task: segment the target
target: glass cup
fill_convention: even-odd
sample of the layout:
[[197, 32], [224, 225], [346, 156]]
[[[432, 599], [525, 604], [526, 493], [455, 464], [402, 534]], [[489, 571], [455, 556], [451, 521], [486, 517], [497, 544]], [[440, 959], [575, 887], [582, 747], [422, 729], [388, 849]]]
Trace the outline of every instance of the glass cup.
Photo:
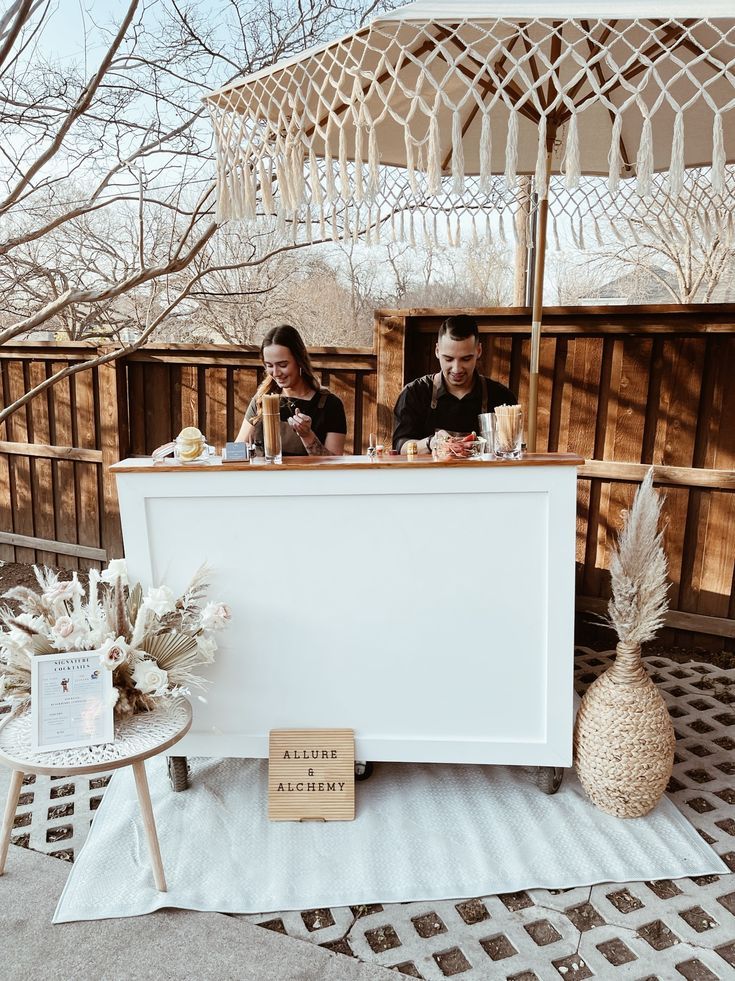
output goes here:
[[207, 444], [205, 438], [200, 432], [197, 436], [183, 437], [180, 434], [174, 441], [174, 459], [178, 462], [184, 464], [199, 463], [209, 459], [210, 453], [210, 448]]
[[267, 463], [281, 464], [282, 460], [282, 447], [280, 421], [280, 396], [265, 394], [262, 399], [262, 416], [264, 455]]
[[485, 447], [482, 455], [483, 459], [492, 459], [494, 455], [495, 439], [495, 414], [492, 412], [486, 412], [478, 415], [478, 425], [480, 434], [485, 440]]
[[523, 413], [520, 406], [504, 406], [496, 408], [495, 417], [494, 444], [495, 456], [500, 459], [518, 459], [522, 458]]
[[[478, 436], [471, 440], [467, 439], [469, 434], [437, 430], [432, 444], [432, 459], [437, 462], [459, 460], [482, 459], [488, 444], [484, 436]], [[463, 441], [459, 446], [458, 441]]]

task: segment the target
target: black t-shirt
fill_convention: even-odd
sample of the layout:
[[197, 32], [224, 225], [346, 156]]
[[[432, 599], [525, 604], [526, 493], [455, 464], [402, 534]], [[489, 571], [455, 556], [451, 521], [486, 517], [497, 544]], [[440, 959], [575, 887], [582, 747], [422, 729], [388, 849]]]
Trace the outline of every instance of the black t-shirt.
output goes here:
[[[325, 389], [321, 389], [308, 399], [282, 397], [280, 409], [280, 419], [285, 423], [297, 408], [312, 419], [312, 430], [323, 444], [329, 433], [347, 434], [347, 424], [343, 402], [335, 395]], [[249, 421], [258, 413], [254, 396], [245, 413], [245, 419]], [[253, 435], [255, 444], [262, 444], [262, 424], [259, 420]], [[300, 451], [306, 455], [306, 450], [302, 447]], [[292, 452], [299, 453], [298, 447]]]
[[478, 416], [482, 411], [483, 385], [487, 384], [487, 400], [486, 411], [491, 412], [500, 404], [517, 404], [517, 398], [507, 387], [477, 373], [472, 391], [460, 399], [446, 389], [443, 376], [441, 377], [436, 408], [431, 408], [434, 375], [426, 375], [411, 382], [403, 388], [395, 407], [394, 414], [393, 448], [399, 450], [408, 439], [422, 440], [432, 435], [438, 429], [444, 429], [450, 432], [467, 433], [478, 430]]

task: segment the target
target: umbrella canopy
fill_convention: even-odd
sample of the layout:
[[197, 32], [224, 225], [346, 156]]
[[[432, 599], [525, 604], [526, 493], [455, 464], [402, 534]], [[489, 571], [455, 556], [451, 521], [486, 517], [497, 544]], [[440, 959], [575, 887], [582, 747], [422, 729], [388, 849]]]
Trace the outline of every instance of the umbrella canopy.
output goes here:
[[220, 163], [219, 214], [222, 219], [254, 216], [256, 191], [245, 186], [247, 173], [282, 180], [273, 201], [266, 190], [265, 210], [290, 212], [319, 194], [308, 179], [316, 157], [327, 160], [328, 173], [327, 204], [368, 202], [380, 192], [379, 164], [406, 167], [410, 182], [425, 192], [438, 192], [442, 175], [452, 175], [454, 191], [461, 192], [464, 175], [503, 175], [513, 185], [518, 174], [534, 174], [540, 196], [546, 196], [546, 147], [553, 150], [553, 169], [563, 170], [571, 187], [582, 174], [607, 174], [613, 188], [620, 177], [636, 174], [641, 192], [648, 192], [653, 171], [670, 169], [674, 193], [678, 191], [684, 166], [713, 165], [713, 183], [721, 185], [725, 163], [735, 159], [735, 124], [725, 125], [725, 116], [735, 108], [735, 19], [731, 0], [709, 0], [691, 19], [692, 3], [584, 2], [447, 2], [421, 0], [378, 18], [352, 35], [318, 47], [210, 94], [207, 98], [214, 122]]
[[704, 0], [693, 19], [691, 0], [625, 0], [461, 2], [420, 0], [378, 18], [351, 35], [307, 51], [208, 95], [218, 152], [218, 219], [253, 218], [259, 210], [285, 218], [335, 222], [338, 209], [345, 231], [387, 196], [383, 166], [404, 167], [410, 194], [401, 207], [423, 209], [432, 197], [449, 189], [457, 211], [462, 208], [466, 177], [473, 175], [491, 207], [490, 191], [499, 174], [513, 188], [520, 174], [532, 174], [539, 201], [530, 383], [529, 445], [535, 449], [535, 408], [546, 224], [545, 200], [552, 171], [563, 172], [568, 187], [575, 187], [581, 174], [606, 174], [613, 192], [621, 178], [636, 176], [639, 193], [649, 194], [655, 171], [669, 170], [668, 193], [675, 196], [681, 191], [684, 167], [709, 165], [714, 192], [724, 191], [725, 165], [735, 160], [735, 23], [732, 0]]

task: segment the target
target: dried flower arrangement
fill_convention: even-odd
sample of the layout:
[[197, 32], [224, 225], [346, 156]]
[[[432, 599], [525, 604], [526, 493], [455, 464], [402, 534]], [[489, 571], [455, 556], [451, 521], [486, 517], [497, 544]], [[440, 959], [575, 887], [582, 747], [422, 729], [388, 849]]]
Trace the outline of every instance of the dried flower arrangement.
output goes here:
[[642, 816], [652, 809], [663, 794], [672, 771], [675, 737], [669, 713], [661, 695], [644, 668], [641, 657], [641, 644], [653, 638], [663, 623], [668, 604], [667, 561], [663, 545], [663, 532], [659, 530], [662, 500], [653, 487], [653, 471], [651, 467], [637, 492], [631, 508], [625, 515], [623, 527], [610, 560], [612, 598], [608, 607], [609, 623], [618, 635], [615, 663], [592, 684], [583, 697], [577, 716], [574, 735], [574, 751], [577, 774], [589, 797], [600, 809], [620, 817]]
[[36, 656], [67, 651], [99, 651], [100, 663], [113, 673], [113, 705], [117, 719], [153, 709], [158, 699], [187, 694], [190, 686], [202, 687], [207, 681], [196, 673], [197, 669], [213, 661], [217, 648], [213, 633], [229, 624], [230, 611], [224, 603], [204, 602], [208, 587], [206, 566], [200, 568], [183, 594], [177, 598], [167, 586], [152, 587], [144, 594], [140, 584], [129, 585], [125, 560], [113, 560], [102, 573], [90, 569], [87, 595], [74, 572], [72, 580], [61, 580], [52, 569], [33, 567], [40, 591], [18, 586], [7, 591], [3, 597], [16, 601], [21, 611], [15, 614], [6, 604], [0, 611], [0, 696], [21, 704], [31, 699], [31, 659]]

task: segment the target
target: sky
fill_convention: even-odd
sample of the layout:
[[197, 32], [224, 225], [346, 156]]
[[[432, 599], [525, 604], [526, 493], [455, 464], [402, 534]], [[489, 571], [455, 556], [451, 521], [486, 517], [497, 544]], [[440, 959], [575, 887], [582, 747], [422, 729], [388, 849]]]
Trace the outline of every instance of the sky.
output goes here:
[[[53, 0], [53, 14], [48, 18], [44, 31], [37, 40], [36, 54], [57, 62], [79, 65], [83, 76], [88, 77], [94, 72], [107, 46], [94, 25], [99, 24], [108, 28], [122, 21], [130, 0]], [[161, 8], [167, 0], [147, 0], [146, 8], [153, 21], [156, 17], [156, 8]], [[563, 251], [568, 252], [572, 243], [566, 231], [566, 223], [561, 223], [560, 230]], [[463, 222], [463, 240], [468, 241], [470, 237], [468, 222]], [[202, 6], [214, 8], [219, 5], [213, 0], [201, 0]], [[203, 181], [211, 179], [211, 173], [193, 175]], [[247, 6], [255, 0], [236, 0], [240, 4]], [[192, 181], [192, 191], [195, 185], [199, 181]]]
[[39, 42], [39, 50], [50, 57], [83, 62], [85, 55], [85, 35], [89, 35], [86, 47], [86, 54], [89, 59], [104, 48], [102, 44], [94, 45], [94, 22], [108, 22], [113, 18], [122, 18], [126, 4], [114, 0], [56, 0], [54, 7], [55, 13], [49, 18]]

